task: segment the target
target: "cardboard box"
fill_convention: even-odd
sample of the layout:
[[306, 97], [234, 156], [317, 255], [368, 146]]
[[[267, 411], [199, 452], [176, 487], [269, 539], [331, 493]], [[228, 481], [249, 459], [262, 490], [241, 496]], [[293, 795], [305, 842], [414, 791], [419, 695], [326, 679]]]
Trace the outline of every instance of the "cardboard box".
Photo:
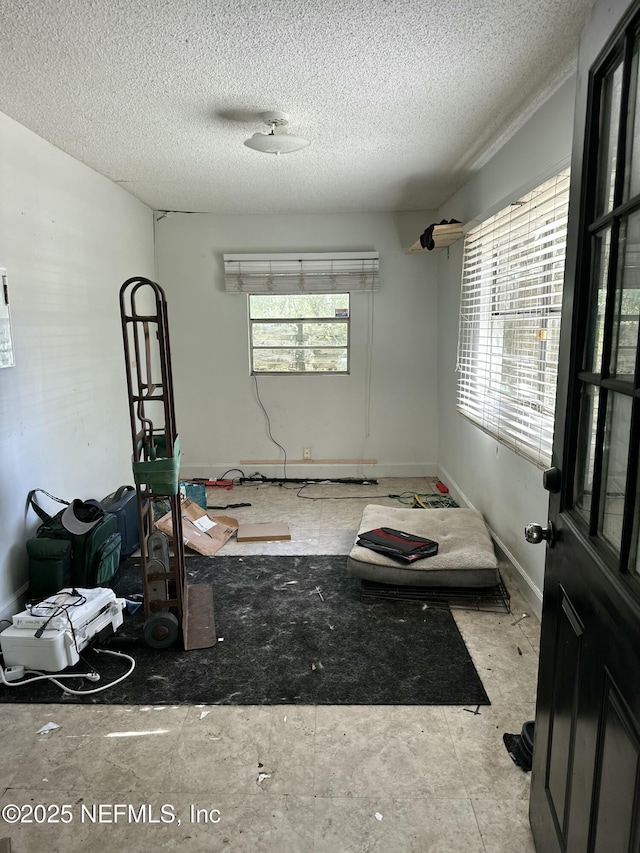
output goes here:
[[287, 523], [282, 522], [265, 522], [261, 523], [244, 523], [239, 525], [237, 536], [237, 542], [243, 542], [278, 541], [287, 541], [291, 540], [290, 530]]
[[[181, 500], [181, 509], [184, 541], [186, 546], [205, 556], [213, 556], [234, 534], [238, 528], [238, 521], [232, 517], [224, 516], [214, 516], [189, 498]], [[170, 511], [156, 522], [156, 527], [171, 537], [173, 537], [172, 516]]]

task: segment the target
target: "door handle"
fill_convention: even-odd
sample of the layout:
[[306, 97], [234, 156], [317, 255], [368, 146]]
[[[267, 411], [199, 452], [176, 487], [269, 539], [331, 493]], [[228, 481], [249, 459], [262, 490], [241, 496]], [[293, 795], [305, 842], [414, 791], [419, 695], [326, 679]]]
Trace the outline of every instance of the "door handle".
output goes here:
[[550, 548], [554, 546], [556, 538], [554, 524], [549, 520], [546, 528], [536, 523], [527, 524], [524, 530], [524, 535], [527, 542], [531, 544], [538, 544], [545, 540]]

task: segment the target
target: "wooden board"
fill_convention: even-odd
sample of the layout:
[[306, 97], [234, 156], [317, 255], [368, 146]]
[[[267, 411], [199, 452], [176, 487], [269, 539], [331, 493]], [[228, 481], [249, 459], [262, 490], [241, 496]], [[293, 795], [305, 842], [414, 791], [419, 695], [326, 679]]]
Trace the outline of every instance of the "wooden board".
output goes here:
[[[449, 247], [463, 236], [464, 223], [453, 223], [455, 224], [439, 225], [435, 226], [433, 232], [434, 249]], [[405, 250], [405, 254], [422, 253], [429, 251], [422, 246], [419, 238], [412, 246]]]
[[[359, 464], [375, 465], [379, 461], [376, 459], [312, 459], [288, 459], [286, 464], [291, 465], [297, 464], [306, 465], [330, 464], [334, 465]], [[263, 460], [253, 459], [242, 459], [239, 464], [272, 465], [282, 465], [282, 459]]]
[[256, 523], [240, 524], [237, 533], [237, 542], [243, 542], [272, 541], [287, 541], [291, 540], [290, 530], [287, 524], [283, 522], [266, 522], [262, 523]]

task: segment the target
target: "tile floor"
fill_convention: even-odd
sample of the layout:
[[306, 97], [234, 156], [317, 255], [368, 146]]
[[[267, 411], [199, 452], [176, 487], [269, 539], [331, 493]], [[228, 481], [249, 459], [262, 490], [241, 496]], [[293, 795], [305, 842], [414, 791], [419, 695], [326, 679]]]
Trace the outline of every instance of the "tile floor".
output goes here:
[[[523, 721], [533, 718], [540, 626], [515, 586], [508, 565], [501, 569], [512, 594], [512, 614], [456, 610], [455, 617], [493, 704], [476, 710], [457, 707], [270, 706], [257, 707], [0, 705], [0, 848], [0, 853], [68, 853], [105, 848], [129, 851], [263, 851], [267, 853], [414, 853], [527, 853], [534, 850], [527, 817], [530, 776], [515, 766], [503, 748], [502, 733], [518, 732]], [[246, 521], [288, 520], [292, 531], [292, 542], [243, 544], [227, 543], [224, 553], [348, 553], [365, 503], [401, 504], [385, 495], [433, 491], [433, 480], [385, 479], [376, 486], [324, 485], [305, 487], [302, 494], [333, 499], [314, 502], [297, 497], [297, 489], [260, 485], [210, 491], [209, 503], [251, 502], [252, 507], [233, 511]], [[31, 823], [10, 824], [15, 807]], [[48, 734], [36, 734], [50, 720], [60, 726]], [[344, 495], [365, 495], [365, 499], [335, 500]], [[513, 624], [524, 612], [532, 615]]]

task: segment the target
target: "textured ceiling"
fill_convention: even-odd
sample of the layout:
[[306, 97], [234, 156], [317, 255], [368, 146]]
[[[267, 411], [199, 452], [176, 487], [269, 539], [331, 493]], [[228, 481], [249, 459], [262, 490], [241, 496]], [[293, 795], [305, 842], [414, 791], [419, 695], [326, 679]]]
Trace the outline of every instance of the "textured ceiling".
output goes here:
[[[444, 202], [574, 68], [579, 32], [593, 0], [422, 0], [142, 0], [2, 0], [0, 7], [0, 110], [125, 188], [154, 209], [223, 213], [392, 211], [435, 208]], [[280, 157], [254, 152], [241, 143], [257, 130], [266, 130], [258, 115], [274, 108], [291, 114], [290, 132], [310, 139], [309, 148]]]

